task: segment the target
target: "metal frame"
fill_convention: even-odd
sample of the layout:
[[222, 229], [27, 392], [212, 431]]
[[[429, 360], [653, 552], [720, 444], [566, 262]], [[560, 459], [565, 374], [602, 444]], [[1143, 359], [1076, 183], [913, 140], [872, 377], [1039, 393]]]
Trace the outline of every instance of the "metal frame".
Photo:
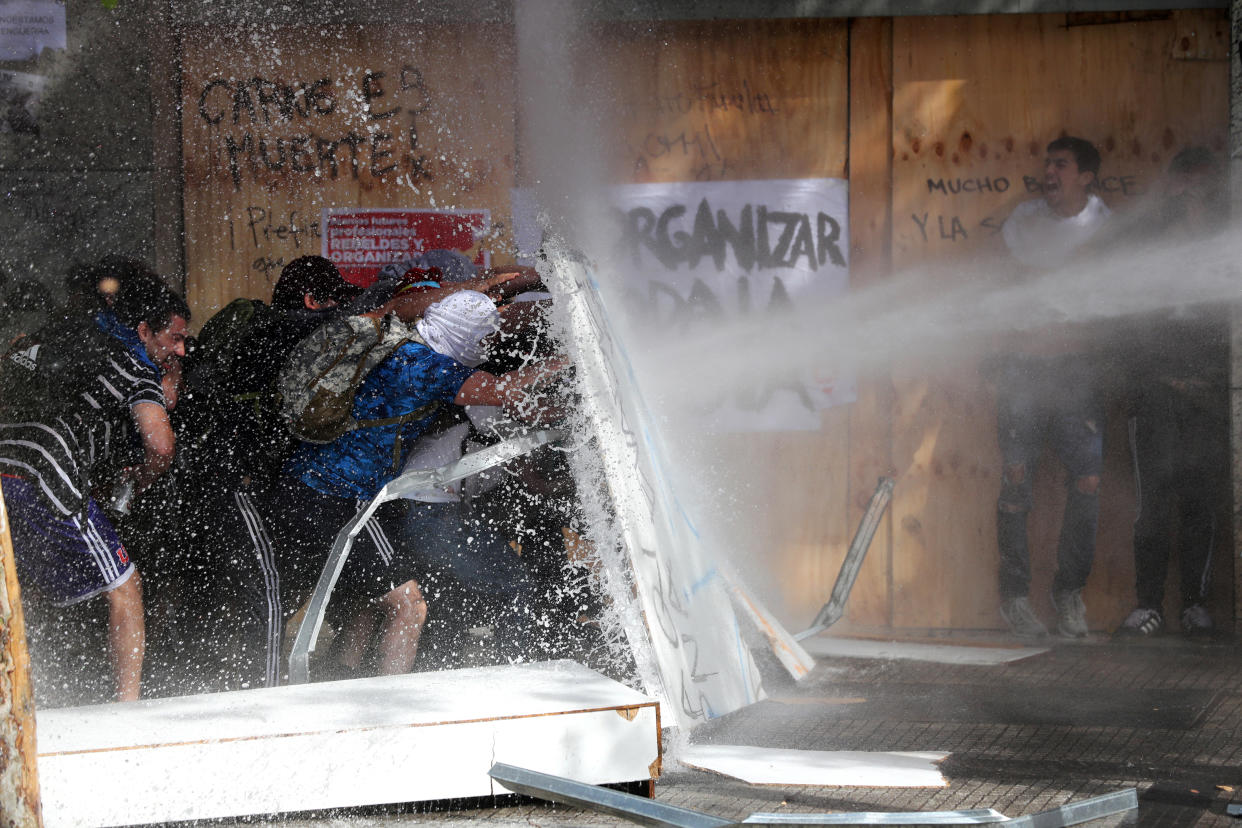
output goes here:
[[303, 684], [309, 682], [309, 654], [313, 651], [332, 592], [348, 557], [356, 537], [381, 504], [407, 494], [448, 484], [497, 466], [530, 452], [546, 444], [564, 439], [569, 433], [558, 430], [536, 430], [509, 439], [465, 456], [453, 463], [434, 469], [408, 472], [387, 483], [368, 504], [338, 532], [295, 638], [289, 658], [289, 684]]
[[635, 823], [656, 828], [720, 828], [735, 824], [730, 821], [677, 806], [661, 803], [651, 799], [561, 777], [525, 769], [502, 763], [495, 763], [489, 771], [489, 776], [512, 792], [623, 818]]
[[994, 808], [948, 811], [910, 812], [860, 812], [805, 814], [783, 813], [755, 813], [746, 818], [741, 824], [748, 826], [829, 825], [843, 826], [848, 825], [884, 825], [905, 826], [928, 825], [968, 825], [991, 824], [1006, 822], [1008, 818]]
[[762, 826], [810, 825], [860, 826], [877, 825], [966, 825], [987, 824], [1011, 826], [1018, 828], [1062, 828], [1138, 808], [1137, 790], [1133, 788], [1090, 798], [1026, 816], [1009, 819], [993, 809], [926, 812], [863, 812], [792, 814], [754, 813], [741, 822], [733, 822], [695, 811], [594, 785], [496, 762], [489, 771], [489, 776], [512, 792], [620, 817], [639, 824], [661, 828], [733, 828]]
[[1136, 788], [1131, 788], [1120, 791], [1070, 803], [1062, 806], [1033, 814], [1008, 820], [1005, 824], [1017, 828], [1063, 828], [1139, 808]]
[[836, 622], [844, 614], [844, 608], [883, 514], [891, 500], [895, 482], [892, 477], [881, 477], [864, 513], [843, 562], [829, 599], [816, 616], [810, 627], [794, 636], [795, 640], [802, 641], [821, 632]]

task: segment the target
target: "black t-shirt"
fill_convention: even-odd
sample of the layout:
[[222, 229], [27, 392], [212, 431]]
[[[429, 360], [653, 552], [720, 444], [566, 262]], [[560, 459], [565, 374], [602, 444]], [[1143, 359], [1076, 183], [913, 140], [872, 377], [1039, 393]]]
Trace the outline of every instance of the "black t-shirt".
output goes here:
[[[275, 395], [275, 382], [294, 346], [334, 315], [336, 310], [284, 312], [255, 301], [254, 316], [231, 346], [227, 365], [210, 365], [211, 356], [204, 357], [204, 364], [188, 366], [185, 392], [174, 414], [180, 454], [179, 465], [183, 477], [198, 484], [231, 489], [246, 477], [256, 482], [273, 481], [292, 447], [288, 429], [281, 419]], [[205, 335], [214, 318], [204, 328]]]

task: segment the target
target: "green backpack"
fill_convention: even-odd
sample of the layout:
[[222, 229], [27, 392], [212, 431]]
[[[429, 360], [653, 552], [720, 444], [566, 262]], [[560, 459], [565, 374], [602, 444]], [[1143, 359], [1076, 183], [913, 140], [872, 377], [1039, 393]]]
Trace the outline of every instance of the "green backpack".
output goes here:
[[274, 320], [276, 313], [262, 301], [239, 297], [217, 312], [203, 327], [186, 362], [181, 400], [171, 414], [178, 440], [177, 459], [183, 475], [193, 478], [217, 475], [263, 477], [277, 473], [293, 447], [279, 414], [273, 371], [269, 373], [259, 362], [272, 358], [266, 353], [256, 351], [256, 339]]
[[[400, 425], [427, 417], [438, 403], [431, 403], [412, 412], [395, 417], [359, 420], [352, 415], [355, 394], [371, 371], [398, 348], [407, 343], [425, 344], [413, 326], [407, 326], [393, 313], [381, 319], [359, 316], [340, 317], [321, 326], [294, 348], [281, 373], [278, 385], [283, 418], [293, 436], [303, 441], [320, 444], [330, 442], [357, 428]], [[400, 456], [400, 434], [393, 455]]]

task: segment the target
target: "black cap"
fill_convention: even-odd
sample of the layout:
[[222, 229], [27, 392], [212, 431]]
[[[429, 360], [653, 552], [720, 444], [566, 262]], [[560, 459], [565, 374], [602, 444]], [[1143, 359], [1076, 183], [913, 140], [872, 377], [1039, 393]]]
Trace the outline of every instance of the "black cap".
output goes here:
[[332, 262], [322, 256], [310, 255], [296, 258], [286, 265], [273, 289], [272, 300], [273, 307], [285, 310], [292, 310], [303, 307], [304, 296], [309, 293], [315, 301], [323, 303], [329, 301], [340, 303], [353, 298], [362, 292], [361, 288], [346, 281]]

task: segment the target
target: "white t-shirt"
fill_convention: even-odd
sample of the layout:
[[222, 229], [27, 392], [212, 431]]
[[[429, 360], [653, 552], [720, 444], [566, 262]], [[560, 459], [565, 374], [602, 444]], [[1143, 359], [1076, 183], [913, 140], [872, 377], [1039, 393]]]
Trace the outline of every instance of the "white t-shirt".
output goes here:
[[[440, 432], [421, 436], [412, 449], [401, 473], [439, 468], [461, 459], [466, 454], [484, 447], [465, 442], [470, 426], [466, 423], [459, 423]], [[484, 493], [497, 485], [500, 479], [496, 469], [473, 475], [443, 487], [418, 490], [404, 495], [407, 499], [430, 503], [459, 502], [463, 493], [472, 496]], [[465, 412], [477, 429], [484, 430], [505, 419], [500, 406], [465, 406]]]
[[1090, 194], [1084, 209], [1074, 216], [1063, 217], [1053, 212], [1044, 199], [1034, 199], [1019, 204], [1004, 223], [1002, 234], [1008, 249], [1017, 261], [1029, 267], [1043, 269], [1055, 268], [1067, 262], [1071, 256], [1098, 232], [1112, 213], [1098, 196]]

